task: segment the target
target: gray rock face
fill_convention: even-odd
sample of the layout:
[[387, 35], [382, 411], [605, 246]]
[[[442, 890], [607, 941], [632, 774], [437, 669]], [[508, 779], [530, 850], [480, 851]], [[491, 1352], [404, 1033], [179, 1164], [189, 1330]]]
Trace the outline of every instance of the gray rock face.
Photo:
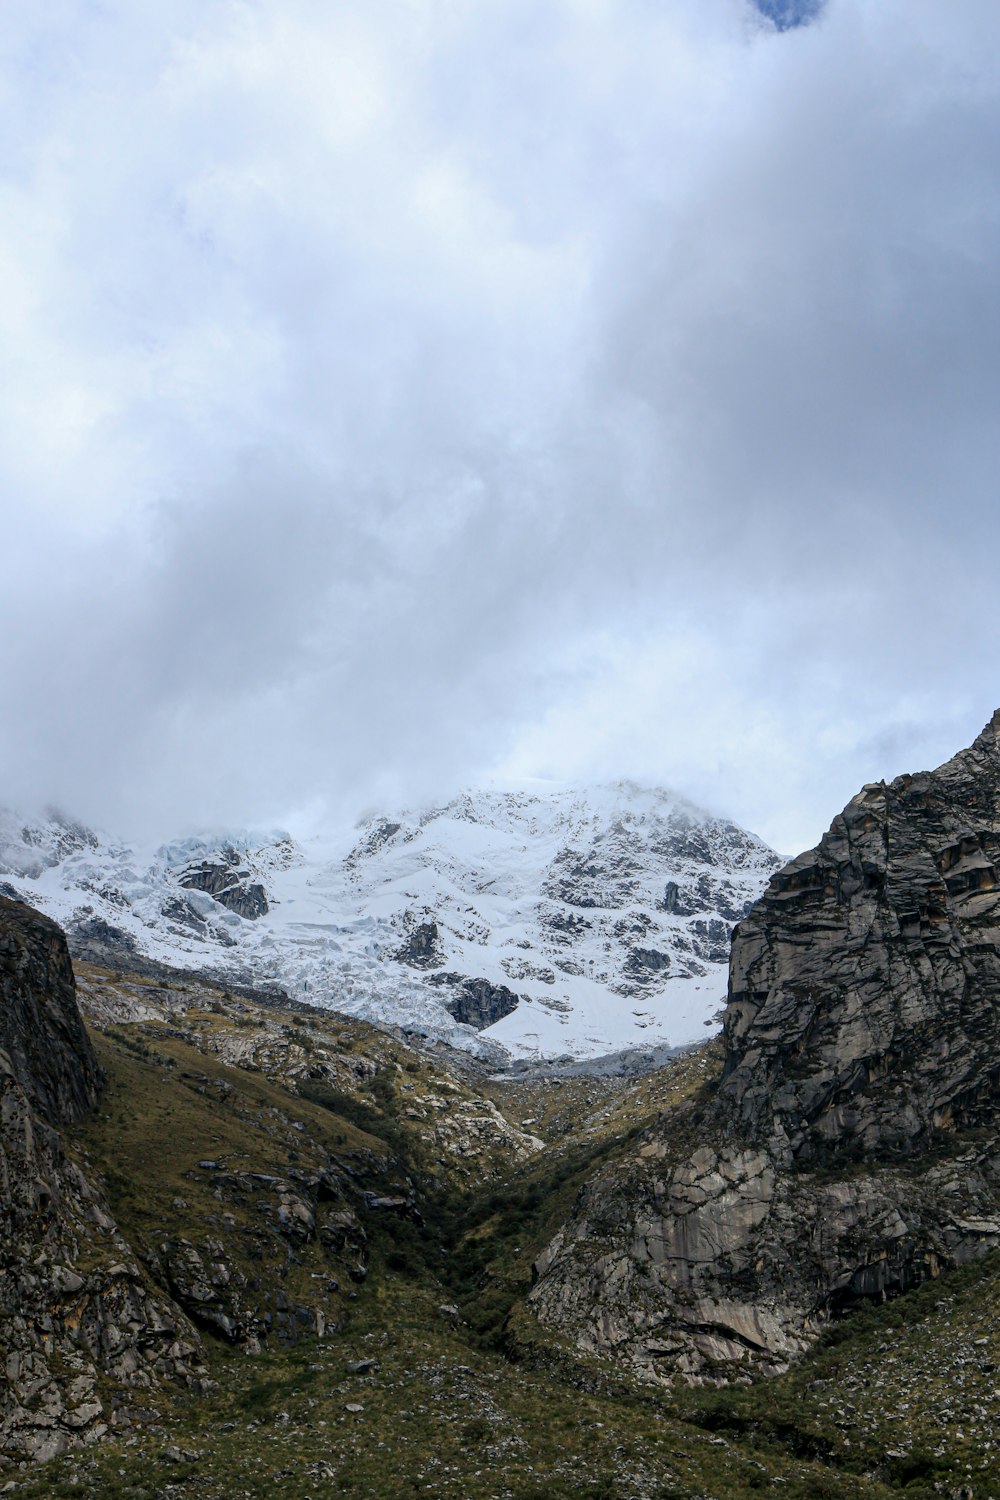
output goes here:
[[769, 1137], [779, 1119], [793, 1157], [806, 1161], [857, 1151], [909, 1151], [940, 1131], [994, 1124], [1000, 1090], [1000, 712], [971, 747], [935, 771], [866, 787], [835, 821], [818, 846], [780, 871], [734, 937], [725, 1031], [728, 1055], [720, 1107], [728, 1108], [756, 1140]]
[[518, 1004], [518, 995], [506, 986], [493, 983], [483, 978], [465, 978], [459, 974], [444, 973], [432, 976], [431, 983], [447, 985], [453, 990], [445, 1002], [447, 1010], [461, 1023], [481, 1030], [491, 1026], [516, 1009]]
[[1, 901], [0, 906], [0, 1361], [7, 1377], [0, 1387], [0, 1458], [46, 1458], [102, 1435], [107, 1430], [96, 1384], [99, 1372], [125, 1385], [148, 1386], [169, 1375], [196, 1384], [204, 1375], [191, 1325], [151, 1293], [132, 1252], [117, 1230], [102, 1191], [67, 1153], [55, 1125], [78, 1120], [97, 1097], [101, 1076], [80, 1018], [65, 940], [56, 925], [20, 903]]
[[56, 924], [24, 904], [0, 897], [0, 1049], [8, 1056], [11, 1076], [17, 1079], [33, 1109], [54, 1125], [80, 1120], [97, 1099], [102, 1077], [77, 1006], [73, 971], [64, 936]]
[[101, 917], [83, 913], [66, 927], [66, 938], [73, 958], [101, 966], [115, 967], [124, 966], [132, 968], [142, 960], [132, 935]]
[[235, 850], [222, 849], [220, 863], [206, 862], [196, 866], [191, 866], [180, 875], [179, 882], [184, 888], [200, 890], [210, 895], [223, 906], [248, 920], [254, 920], [267, 913], [269, 908], [265, 889], [259, 881], [255, 881]]
[[711, 1097], [667, 1116], [634, 1156], [590, 1182], [570, 1220], [535, 1266], [538, 1279], [530, 1301], [541, 1321], [572, 1330], [581, 1346], [625, 1358], [654, 1378], [727, 1379], [739, 1368], [781, 1369], [814, 1338], [823, 1323], [856, 1300], [898, 1293], [1000, 1243], [1000, 873], [1000, 712], [971, 747], [935, 771], [862, 789], [816, 847], [780, 870], [733, 936], [723, 1078]]
[[397, 960], [415, 968], [429, 968], [440, 967], [444, 960], [441, 949], [440, 933], [436, 921], [431, 920], [415, 924], [408, 933], [405, 941], [395, 954]]

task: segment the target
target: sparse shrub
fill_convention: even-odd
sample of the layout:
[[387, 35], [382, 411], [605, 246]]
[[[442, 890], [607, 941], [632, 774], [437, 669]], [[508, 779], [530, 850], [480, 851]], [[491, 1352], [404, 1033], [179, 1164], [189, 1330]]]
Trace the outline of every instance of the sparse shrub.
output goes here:
[[918, 1485], [928, 1484], [933, 1485], [933, 1481], [942, 1477], [949, 1471], [949, 1464], [936, 1458], [933, 1454], [925, 1450], [915, 1449], [906, 1455], [893, 1458], [889, 1461], [889, 1481], [894, 1487], [907, 1488]]
[[460, 1435], [463, 1446], [473, 1446], [486, 1442], [492, 1435], [492, 1425], [486, 1418], [479, 1416], [464, 1424]]
[[620, 1500], [623, 1493], [613, 1473], [609, 1471], [582, 1487], [580, 1491], [581, 1500]]

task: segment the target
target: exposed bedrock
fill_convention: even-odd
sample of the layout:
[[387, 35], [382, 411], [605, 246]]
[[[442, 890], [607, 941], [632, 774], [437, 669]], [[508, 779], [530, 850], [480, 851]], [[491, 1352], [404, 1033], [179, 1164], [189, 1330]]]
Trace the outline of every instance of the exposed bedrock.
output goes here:
[[787, 1136], [787, 1150], [800, 1161], [857, 1151], [909, 1151], [940, 1131], [995, 1124], [1000, 1064], [1000, 711], [970, 748], [934, 771], [865, 787], [836, 820], [819, 845], [780, 871], [734, 936], [725, 1029], [728, 1062], [720, 1102], [755, 1139]]
[[[439, 968], [444, 962], [439, 928], [437, 922], [433, 919], [410, 926], [405, 941], [394, 955], [397, 960], [415, 968]], [[409, 919], [412, 915], [406, 912], [403, 919]]]
[[9, 1074], [16, 1078], [34, 1109], [53, 1125], [80, 1120], [97, 1099], [102, 1078], [77, 1005], [73, 972], [64, 934], [54, 922], [21, 902], [0, 898], [0, 1049], [10, 1061]]
[[203, 1375], [190, 1324], [150, 1290], [132, 1252], [118, 1232], [101, 1187], [68, 1152], [56, 1127], [78, 1121], [98, 1097], [101, 1077], [77, 1007], [73, 975], [63, 934], [51, 921], [23, 904], [0, 899], [0, 1370], [0, 1463], [21, 1458], [44, 1458], [102, 1435], [107, 1423], [96, 1385], [99, 1372], [125, 1385], [149, 1386], [165, 1375], [196, 1383]]
[[709, 1098], [665, 1118], [632, 1158], [591, 1181], [567, 1224], [540, 1259], [531, 1303], [541, 1321], [571, 1328], [582, 1346], [622, 1356], [655, 1376], [723, 1379], [748, 1366], [779, 1370], [838, 1312], [858, 1298], [890, 1296], [1000, 1243], [1000, 1132], [997, 1127], [1000, 1024], [1000, 712], [972, 745], [937, 770], [863, 788], [815, 848], [780, 870], [733, 936], [723, 1078]]
[[190, 866], [179, 876], [179, 883], [183, 888], [199, 890], [210, 895], [223, 906], [247, 920], [254, 920], [268, 913], [269, 907], [266, 891], [261, 883], [253, 879], [252, 873], [235, 850], [228, 847], [222, 850], [219, 862], [204, 861], [200, 864]]
[[457, 973], [445, 972], [432, 975], [429, 980], [431, 984], [452, 990], [444, 1002], [447, 1009], [458, 1022], [481, 1030], [491, 1026], [515, 1010], [519, 1002], [517, 994], [505, 985], [493, 983], [485, 978], [467, 978]]

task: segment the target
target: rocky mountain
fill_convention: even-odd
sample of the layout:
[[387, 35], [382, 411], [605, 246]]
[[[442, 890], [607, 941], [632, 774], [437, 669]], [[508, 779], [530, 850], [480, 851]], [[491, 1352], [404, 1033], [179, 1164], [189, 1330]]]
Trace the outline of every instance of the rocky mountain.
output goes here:
[[724, 1030], [725, 1062], [720, 1085], [648, 1131], [630, 1158], [590, 1181], [573, 1214], [539, 1259], [531, 1306], [541, 1323], [571, 1333], [582, 1347], [618, 1357], [652, 1378], [726, 1379], [746, 1369], [779, 1371], [811, 1344], [828, 1321], [856, 1302], [892, 1297], [1000, 1245], [1000, 712], [972, 745], [937, 770], [864, 787], [816, 846], [779, 871], [734, 935]]
[[17, 902], [0, 899], [0, 1349], [5, 1377], [0, 1386], [0, 1450], [37, 1459], [49, 1458], [74, 1442], [92, 1441], [107, 1432], [107, 1415], [96, 1390], [100, 1376], [112, 1376], [123, 1390], [141, 1390], [167, 1377], [196, 1387], [206, 1372], [200, 1363], [197, 1338], [183, 1313], [147, 1285], [133, 1250], [117, 1230], [103, 1186], [67, 1151], [61, 1130], [78, 1123], [97, 1100], [103, 1078], [77, 1007], [73, 973], [63, 934], [51, 921]]
[[[817, 849], [779, 873], [736, 931], [726, 1033], [646, 1070], [587, 1062], [494, 1069], [429, 1037], [419, 1045], [334, 1010], [169, 968], [139, 949], [144, 883], [120, 909], [137, 934], [92, 910], [85, 942], [113, 963], [73, 962], [51, 922], [13, 901], [0, 907], [0, 1489], [33, 1500], [199, 1493], [207, 1500], [349, 1493], [365, 1500], [456, 1494], [475, 1500], [655, 1500], [695, 1496], [745, 1500], [774, 1487], [790, 1500], [981, 1499], [1000, 1492], [996, 1370], [1000, 1365], [998, 1136], [993, 1122], [991, 877], [968, 841], [989, 855], [996, 814], [997, 725], [946, 768], [856, 798]], [[170, 856], [170, 900], [190, 889], [214, 922], [260, 932], [280, 908], [266, 860], [232, 840]], [[462, 973], [446, 905], [389, 928], [395, 965], [487, 1018], [502, 982]], [[106, 847], [63, 829], [77, 845], [31, 879], [60, 891], [67, 858], [107, 871]], [[243, 916], [215, 898], [259, 882], [269, 910]]]
[[78, 957], [134, 970], [153, 960], [209, 973], [227, 982], [275, 989], [316, 1004], [455, 1043], [488, 1057], [592, 1056], [642, 1045], [679, 1045], [698, 1040], [722, 1004], [730, 934], [780, 861], [755, 836], [664, 791], [619, 782], [607, 787], [468, 792], [441, 807], [368, 820], [342, 837], [296, 841], [282, 833], [174, 841], [147, 854], [58, 815], [29, 821], [7, 813], [0, 821], [0, 880], [63, 923]]
[[[277, 1011], [162, 972], [158, 980], [85, 968], [78, 987], [63, 933], [52, 921], [21, 903], [0, 897], [0, 1366], [0, 1471], [14, 1463], [51, 1458], [132, 1426], [150, 1403], [174, 1400], [178, 1391], [210, 1392], [205, 1336], [251, 1356], [337, 1331], [369, 1270], [369, 1224], [385, 1217], [420, 1223], [416, 1192], [398, 1150], [421, 1167], [423, 1191], [486, 1181], [536, 1153], [543, 1144], [455, 1074], [362, 1025], [320, 1012]], [[379, 1118], [373, 1101], [393, 1097], [395, 1079], [407, 1112], [393, 1144], [363, 1127]]]

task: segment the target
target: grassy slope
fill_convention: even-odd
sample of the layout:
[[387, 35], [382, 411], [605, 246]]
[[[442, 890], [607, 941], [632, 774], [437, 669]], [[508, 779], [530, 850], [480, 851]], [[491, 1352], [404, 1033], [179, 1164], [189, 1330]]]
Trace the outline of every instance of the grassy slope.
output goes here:
[[[244, 1271], [278, 1284], [289, 1297], [314, 1300], [313, 1278], [329, 1273], [330, 1263], [315, 1240], [290, 1255], [278, 1236], [260, 1236], [255, 1221], [256, 1204], [238, 1195], [218, 1196], [215, 1171], [198, 1166], [202, 1160], [216, 1160], [223, 1166], [283, 1177], [291, 1170], [320, 1169], [332, 1154], [344, 1160], [385, 1154], [385, 1142], [309, 1102], [296, 1099], [264, 1077], [226, 1067], [158, 1026], [145, 1026], [141, 1040], [130, 1036], [128, 1026], [92, 1036], [108, 1080], [97, 1112], [80, 1128], [80, 1143], [104, 1175], [116, 1221], [130, 1243], [143, 1254], [165, 1237], [224, 1241], [229, 1256]], [[325, 1297], [326, 1317], [336, 1322], [344, 1316], [344, 1292]]]
[[[984, 1261], [889, 1306], [848, 1319], [800, 1368], [780, 1380], [722, 1393], [649, 1390], [536, 1336], [519, 1302], [530, 1283], [530, 1262], [568, 1213], [580, 1183], [597, 1165], [633, 1148], [635, 1132], [669, 1103], [697, 1089], [716, 1063], [709, 1048], [669, 1072], [616, 1088], [576, 1080], [547, 1093], [534, 1083], [493, 1094], [515, 1121], [534, 1117], [553, 1143], [545, 1153], [456, 1197], [429, 1160], [426, 1136], [404, 1115], [416, 1088], [442, 1086], [443, 1073], [422, 1058], [396, 1063], [354, 1088], [350, 1118], [289, 1092], [279, 1081], [220, 1062], [208, 1038], [225, 1020], [207, 1010], [177, 1026], [117, 1024], [95, 1038], [110, 1080], [101, 1108], [82, 1133], [90, 1158], [106, 1173], [121, 1226], [132, 1241], [220, 1227], [211, 1176], [195, 1165], [203, 1157], [245, 1158], [256, 1172], [317, 1164], [323, 1152], [413, 1152], [405, 1165], [423, 1185], [424, 1226], [391, 1216], [368, 1214], [372, 1274], [346, 1303], [344, 1333], [251, 1358], [206, 1339], [215, 1390], [202, 1398], [171, 1390], [127, 1399], [133, 1416], [98, 1446], [13, 1480], [18, 1495], [149, 1500], [172, 1491], [211, 1498], [352, 1496], [374, 1500], [453, 1494], [475, 1500], [682, 1500], [740, 1500], [768, 1489], [788, 1497], [885, 1497], [905, 1487], [912, 1500], [971, 1487], [976, 1500], [1000, 1494], [991, 1427], [1000, 1403], [996, 1312], [1000, 1311], [1000, 1267]], [[371, 1370], [348, 1373], [348, 1363], [374, 1359]], [[171, 1444], [197, 1458], [164, 1457]]]
[[[177, 1397], [150, 1427], [105, 1440], [97, 1451], [62, 1459], [17, 1487], [19, 1495], [152, 1499], [178, 1480], [205, 1497], [272, 1497], [276, 1500], [344, 1494], [367, 1500], [450, 1495], [479, 1500], [624, 1500], [628, 1497], [744, 1499], [776, 1483], [789, 1500], [864, 1495], [883, 1500], [891, 1493], [880, 1485], [833, 1473], [781, 1450], [735, 1441], [673, 1417], [657, 1393], [622, 1392], [619, 1396], [589, 1392], [470, 1345], [462, 1328], [439, 1311], [434, 1290], [388, 1277], [361, 1304], [343, 1337], [251, 1360], [216, 1348], [211, 1364], [220, 1389], [208, 1398]], [[172, 1462], [163, 1453], [173, 1443], [196, 1459]], [[348, 1373], [349, 1363], [371, 1359], [376, 1363], [365, 1373]]]
[[969, 1487], [977, 1500], [1000, 1496], [1000, 1251], [884, 1305], [865, 1308], [837, 1325], [803, 1363], [782, 1378], [743, 1389], [692, 1393], [676, 1404], [681, 1412], [726, 1435], [752, 1435], [758, 1441], [780, 1441], [823, 1456], [842, 1470], [864, 1473], [877, 1468], [891, 1483], [912, 1493], [955, 1493]]

